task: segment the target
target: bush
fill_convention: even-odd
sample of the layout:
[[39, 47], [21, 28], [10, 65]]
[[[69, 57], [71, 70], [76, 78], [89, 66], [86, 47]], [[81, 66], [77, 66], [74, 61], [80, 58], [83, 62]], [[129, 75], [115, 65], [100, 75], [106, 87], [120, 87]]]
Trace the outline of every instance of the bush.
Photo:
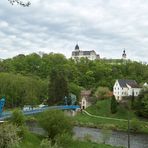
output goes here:
[[139, 121], [137, 121], [139, 120], [135, 118], [131, 120], [130, 123], [130, 129], [131, 131], [136, 132], [140, 130], [141, 129], [141, 125]]
[[99, 99], [106, 99], [110, 98], [111, 93], [108, 87], [98, 87], [95, 93], [96, 98]]
[[56, 143], [53, 145], [52, 146], [52, 142], [47, 139], [43, 139], [40, 145], [41, 148], [60, 148]]
[[48, 137], [52, 139], [52, 140], [58, 135], [62, 135], [60, 134], [67, 133], [72, 134], [72, 128], [73, 130], [72, 123], [70, 117], [65, 116], [63, 112], [58, 110], [50, 110], [46, 111], [40, 114], [39, 118], [38, 119], [41, 126], [46, 132], [47, 130], [48, 136]]
[[70, 143], [74, 142], [73, 141], [72, 136], [71, 135], [67, 133], [62, 133], [64, 134], [59, 135], [56, 137], [56, 141], [58, 145], [63, 147], [64, 148], [68, 148]]
[[8, 148], [17, 147], [17, 146], [19, 142], [19, 137], [17, 135], [17, 127], [15, 125], [6, 123], [4, 123], [0, 125], [0, 148]]
[[23, 126], [25, 123], [25, 118], [21, 110], [16, 110], [14, 111], [13, 111], [12, 115], [10, 120], [11, 120], [12, 123], [18, 126]]

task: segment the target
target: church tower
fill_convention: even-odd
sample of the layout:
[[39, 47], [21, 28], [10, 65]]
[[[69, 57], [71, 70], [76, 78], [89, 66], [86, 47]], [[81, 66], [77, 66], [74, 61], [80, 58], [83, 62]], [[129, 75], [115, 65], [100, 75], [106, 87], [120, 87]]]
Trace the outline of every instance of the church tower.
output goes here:
[[126, 52], [127, 51], [123, 50], [122, 59], [126, 60]]

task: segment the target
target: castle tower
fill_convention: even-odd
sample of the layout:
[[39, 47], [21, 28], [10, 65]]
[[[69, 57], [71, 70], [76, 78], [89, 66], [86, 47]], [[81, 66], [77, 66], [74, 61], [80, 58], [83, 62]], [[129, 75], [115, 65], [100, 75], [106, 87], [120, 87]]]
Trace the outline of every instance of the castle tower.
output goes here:
[[122, 59], [126, 59], [126, 52], [127, 51], [123, 50]]
[[78, 44], [76, 44], [75, 49], [75, 51], [79, 51], [79, 47]]

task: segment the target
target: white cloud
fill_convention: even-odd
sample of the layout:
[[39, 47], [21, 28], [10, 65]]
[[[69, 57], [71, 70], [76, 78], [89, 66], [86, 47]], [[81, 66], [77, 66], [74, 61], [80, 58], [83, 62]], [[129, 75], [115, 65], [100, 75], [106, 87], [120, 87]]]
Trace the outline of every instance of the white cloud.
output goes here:
[[7, 0], [2, 0], [0, 3], [0, 42], [1, 40], [0, 49], [0, 58], [4, 58], [11, 57], [19, 53], [28, 53], [40, 51], [42, 50], [46, 52], [59, 52], [64, 54], [70, 58], [71, 53], [74, 48], [75, 43], [78, 42], [83, 49], [94, 49], [99, 53], [101, 57], [116, 58], [120, 58], [124, 47], [127, 51], [128, 57], [132, 59], [148, 61], [148, 51], [147, 53], [148, 45], [147, 43], [148, 39], [148, 11], [147, 7], [148, 5], [148, 1], [144, 0], [92, 0], [45, 0], [31, 0], [31, 6], [27, 8], [24, 8], [17, 5], [11, 6]]

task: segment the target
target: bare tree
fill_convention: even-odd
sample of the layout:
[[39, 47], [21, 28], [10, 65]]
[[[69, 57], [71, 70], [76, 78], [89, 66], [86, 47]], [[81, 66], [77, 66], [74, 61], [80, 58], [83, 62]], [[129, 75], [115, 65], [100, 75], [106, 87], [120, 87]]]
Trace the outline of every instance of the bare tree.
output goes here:
[[20, 0], [8, 0], [13, 6], [15, 3], [24, 7], [29, 7], [31, 4], [31, 2], [27, 1], [29, 2], [24, 2]]

